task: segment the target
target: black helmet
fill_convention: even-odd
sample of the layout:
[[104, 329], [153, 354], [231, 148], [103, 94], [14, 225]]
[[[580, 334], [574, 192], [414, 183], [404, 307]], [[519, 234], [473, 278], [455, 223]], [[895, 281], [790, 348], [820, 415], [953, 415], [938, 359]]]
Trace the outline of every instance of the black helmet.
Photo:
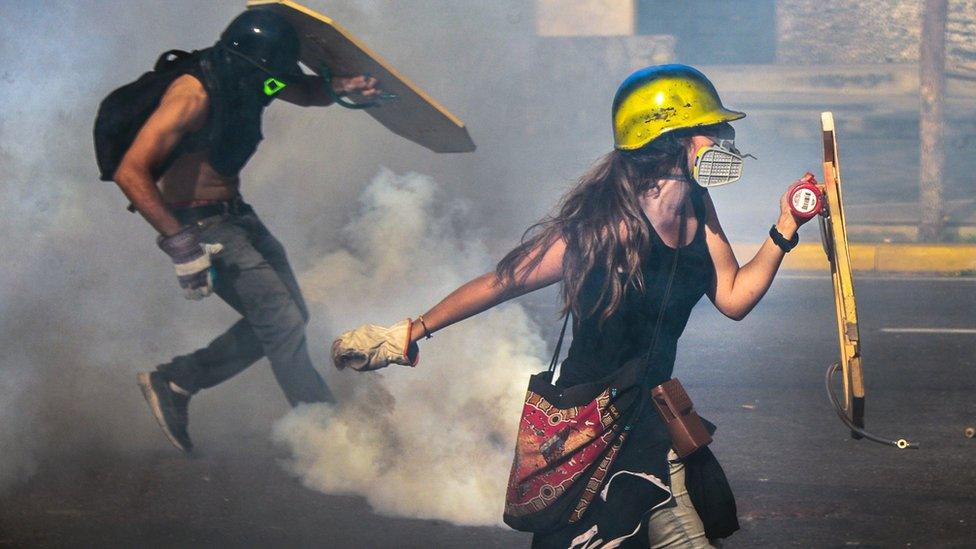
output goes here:
[[282, 16], [268, 9], [248, 9], [236, 17], [222, 33], [218, 45], [226, 50], [246, 60], [274, 77], [286, 79], [299, 75], [301, 71], [297, 64], [300, 48], [298, 35], [292, 25]]

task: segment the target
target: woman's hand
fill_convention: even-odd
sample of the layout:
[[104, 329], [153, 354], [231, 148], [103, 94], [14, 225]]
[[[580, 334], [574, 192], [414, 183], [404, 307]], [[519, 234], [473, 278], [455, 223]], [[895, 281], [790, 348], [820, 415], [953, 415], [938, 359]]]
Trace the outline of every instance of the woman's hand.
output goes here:
[[412, 322], [409, 318], [387, 328], [375, 325], [364, 325], [339, 336], [332, 345], [332, 358], [337, 369], [351, 368], [357, 371], [369, 371], [379, 369], [392, 364], [415, 366], [419, 359], [419, 351], [417, 345], [411, 341], [410, 336]]
[[794, 214], [790, 204], [790, 196], [794, 187], [801, 183], [809, 182], [816, 183], [814, 176], [808, 172], [801, 178], [791, 184], [781, 197], [780, 202], [780, 213], [779, 218], [776, 224], [777, 230], [787, 239], [792, 238], [800, 226], [811, 220], [814, 217], [806, 218], [799, 217]]

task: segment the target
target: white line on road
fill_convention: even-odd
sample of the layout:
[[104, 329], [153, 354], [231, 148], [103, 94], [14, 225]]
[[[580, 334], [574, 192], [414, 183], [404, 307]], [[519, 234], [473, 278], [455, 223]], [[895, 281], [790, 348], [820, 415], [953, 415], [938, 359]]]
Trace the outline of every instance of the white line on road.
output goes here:
[[942, 328], [882, 328], [880, 331], [888, 333], [911, 333], [940, 334], [976, 334], [976, 329], [964, 329]]

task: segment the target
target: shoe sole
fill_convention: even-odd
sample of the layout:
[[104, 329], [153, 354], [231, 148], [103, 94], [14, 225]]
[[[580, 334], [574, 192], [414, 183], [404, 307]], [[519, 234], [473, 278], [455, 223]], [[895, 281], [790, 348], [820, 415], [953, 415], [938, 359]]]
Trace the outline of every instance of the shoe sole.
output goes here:
[[150, 373], [140, 373], [137, 377], [139, 386], [153, 416], [166, 437], [171, 443], [171, 444], [184, 453], [188, 453], [190, 450], [182, 445], [167, 428], [159, 400], [155, 392], [152, 388], [150, 377]]

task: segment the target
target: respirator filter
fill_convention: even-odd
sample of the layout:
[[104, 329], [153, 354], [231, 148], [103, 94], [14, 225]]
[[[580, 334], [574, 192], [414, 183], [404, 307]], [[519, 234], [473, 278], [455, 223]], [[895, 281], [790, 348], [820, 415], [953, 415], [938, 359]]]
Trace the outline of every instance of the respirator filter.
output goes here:
[[740, 179], [742, 175], [743, 155], [735, 148], [733, 139], [719, 139], [711, 146], [702, 148], [697, 152], [692, 175], [695, 181], [701, 186], [706, 188], [724, 185], [735, 182]]

